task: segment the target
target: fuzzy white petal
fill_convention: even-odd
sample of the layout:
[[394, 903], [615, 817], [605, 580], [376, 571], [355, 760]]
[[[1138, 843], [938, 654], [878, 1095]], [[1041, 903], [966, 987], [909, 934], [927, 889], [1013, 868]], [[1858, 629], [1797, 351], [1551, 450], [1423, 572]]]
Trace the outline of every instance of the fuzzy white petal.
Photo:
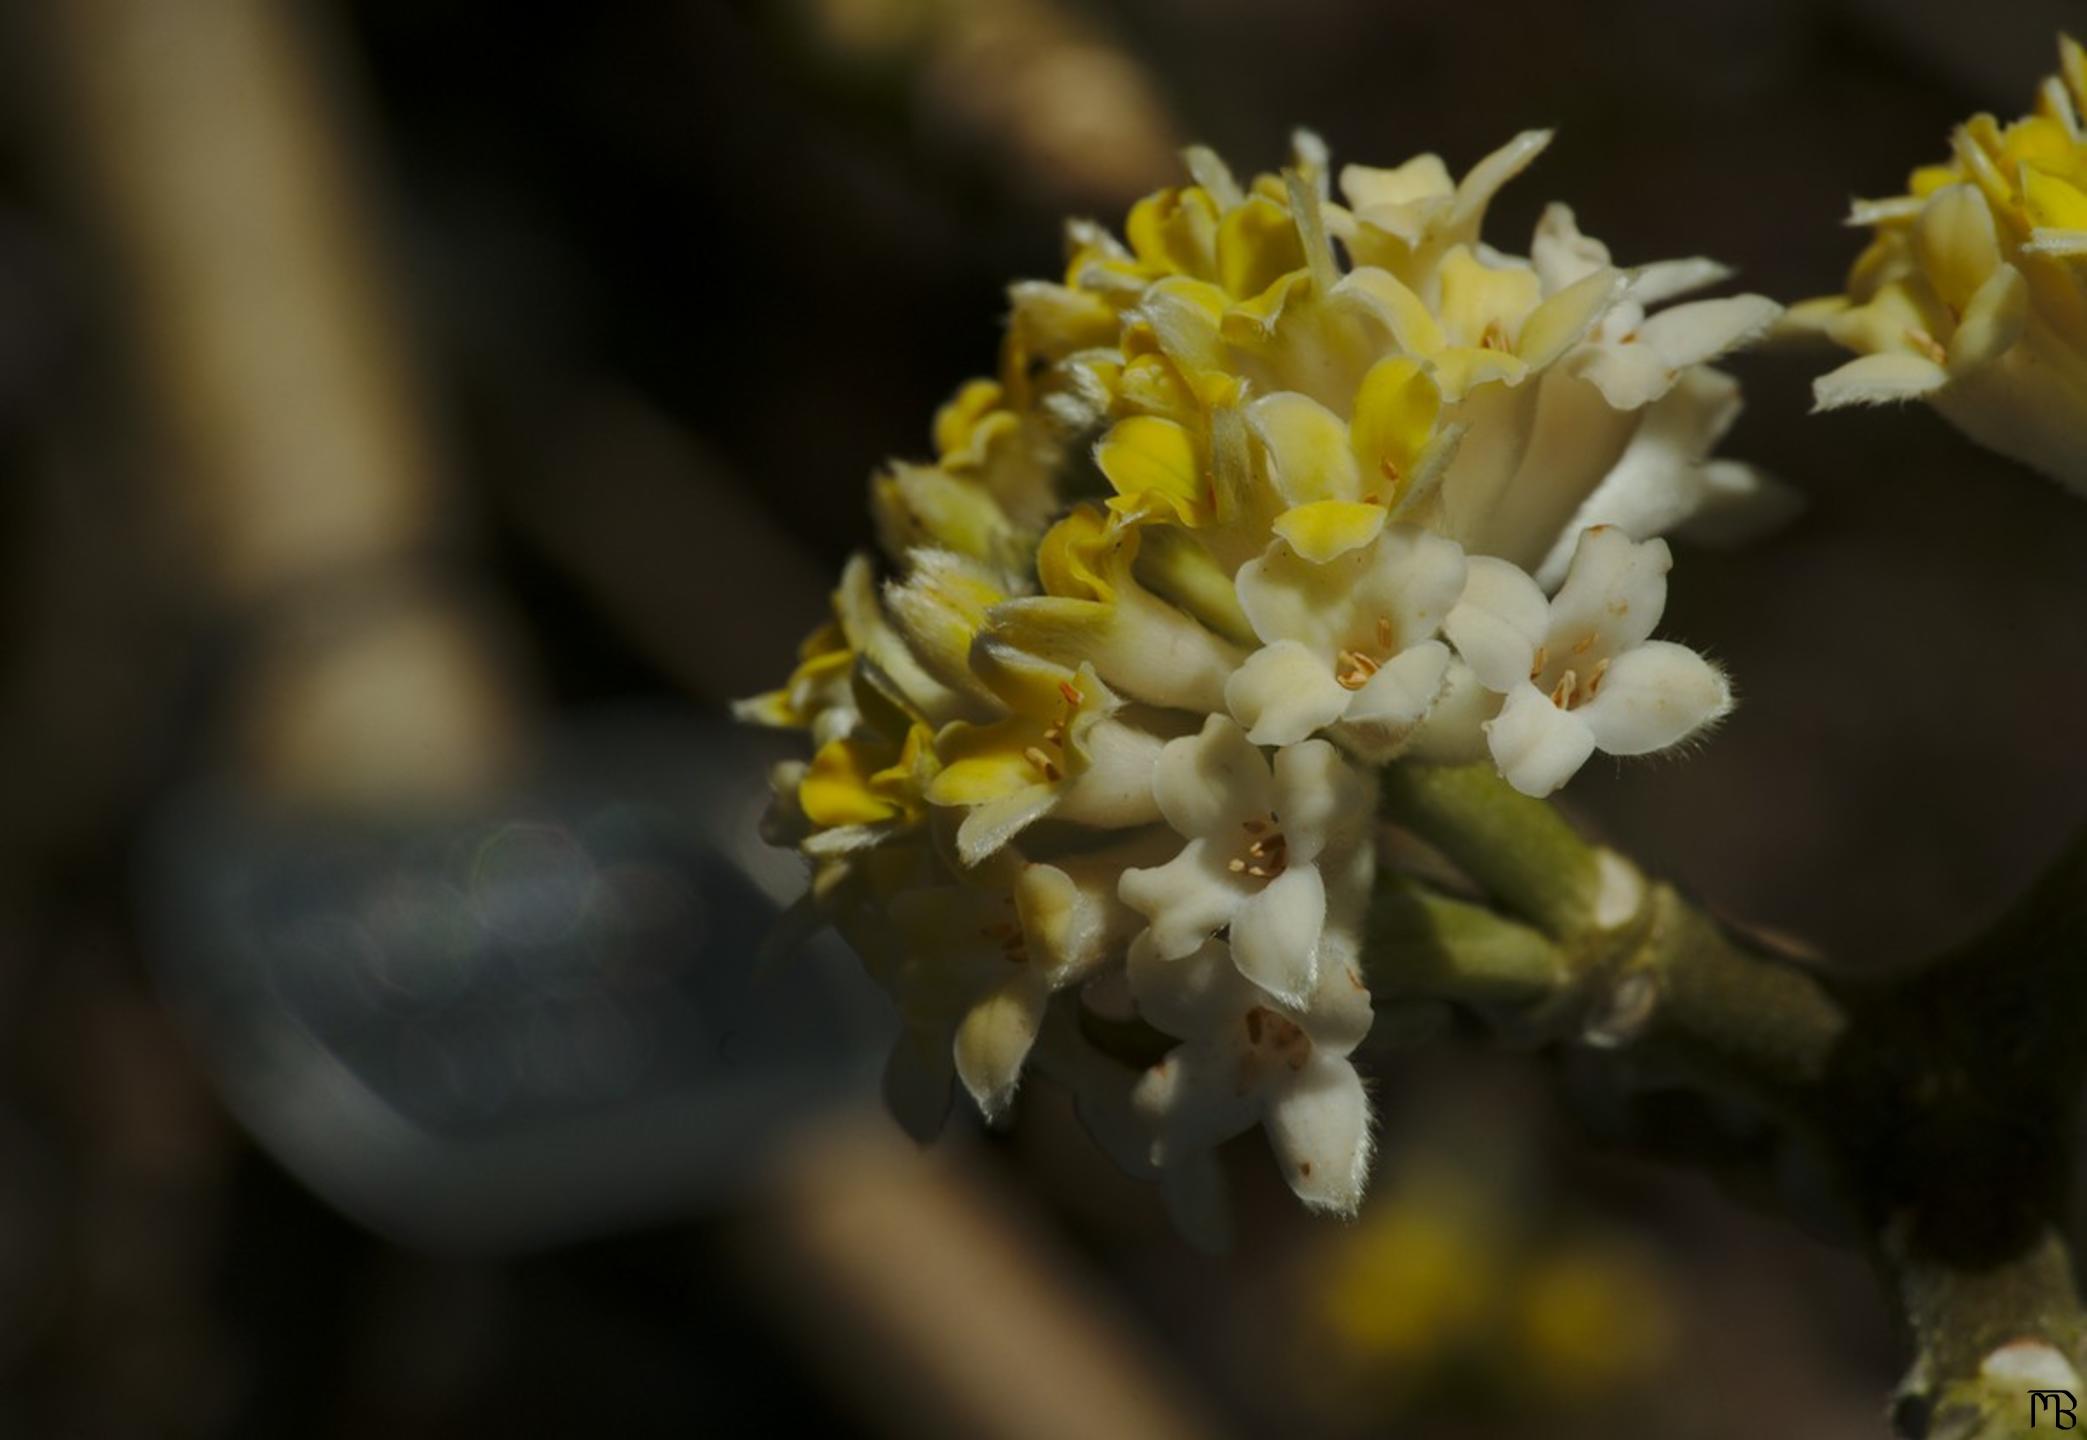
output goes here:
[[1257, 1089], [1236, 1084], [1236, 1051], [1186, 1044], [1174, 1050], [1145, 1073], [1132, 1092], [1132, 1107], [1153, 1133], [1152, 1158], [1155, 1164], [1171, 1167], [1184, 1157], [1205, 1151], [1253, 1126], [1262, 1101]]
[[1559, 708], [1532, 685], [1525, 684], [1510, 692], [1500, 714], [1485, 726], [1490, 751], [1501, 775], [1523, 793], [1541, 798], [1555, 791], [1575, 774], [1595, 749], [1593, 732], [1576, 716]]
[[1108, 828], [1121, 828], [1149, 823], [1161, 817], [1151, 780], [1164, 749], [1158, 737], [1113, 719], [1104, 719], [1085, 732], [1086, 767], [1059, 787], [1059, 798], [1054, 814], [1068, 821]]
[[[1663, 540], [1635, 541], [1618, 526], [1596, 526], [1582, 532], [1564, 583], [1552, 603], [1548, 638], [1550, 670], [1576, 663], [1584, 675], [1586, 666], [1628, 650], [1651, 634], [1663, 612], [1667, 596], [1666, 576], [1672, 565], [1671, 551]], [[1592, 637], [1591, 653], [1579, 649], [1583, 641]], [[1587, 657], [1577, 662], [1576, 653]]]
[[1666, 748], [1729, 710], [1732, 700], [1728, 683], [1717, 669], [1683, 645], [1651, 640], [1614, 659], [1596, 695], [1576, 711], [1603, 752], [1621, 756], [1648, 753]]
[[1318, 944], [1326, 913], [1326, 893], [1317, 867], [1294, 864], [1239, 908], [1230, 926], [1232, 957], [1242, 975], [1287, 1004], [1301, 1006], [1317, 983]]
[[972, 807], [968, 811], [958, 830], [956, 844], [960, 859], [967, 866], [977, 865], [997, 852], [1024, 829], [1053, 810], [1060, 798], [1058, 792], [1048, 785], [1038, 784]]
[[1498, 712], [1501, 695], [1486, 688], [1466, 662], [1453, 659], [1445, 678], [1443, 688], [1422, 724], [1410, 738], [1402, 752], [1406, 758], [1427, 764], [1470, 764], [1485, 758], [1488, 752], [1483, 724]]
[[1348, 701], [1345, 720], [1339, 739], [1363, 757], [1377, 764], [1393, 758], [1404, 748], [1442, 691], [1451, 662], [1450, 650], [1442, 642], [1431, 640], [1405, 650], [1383, 665]]
[[1256, 745], [1290, 745], [1337, 721], [1350, 704], [1350, 693], [1340, 685], [1327, 661], [1296, 640], [1279, 640], [1254, 653], [1227, 681], [1224, 694], [1231, 713]]
[[1350, 1216], [1359, 1208], [1367, 1180], [1371, 1152], [1370, 1105], [1360, 1078], [1348, 1060], [1315, 1053], [1305, 1066], [1285, 1083], [1274, 1097], [1266, 1115], [1266, 1131], [1287, 1182], [1300, 1199], [1313, 1208]]
[[1312, 863], [1330, 843], [1352, 828], [1359, 806], [1368, 807], [1371, 788], [1341, 757], [1339, 751], [1325, 740], [1310, 740], [1279, 750], [1274, 763], [1274, 791], [1272, 805], [1286, 840], [1288, 861], [1293, 865]]
[[1906, 353], [1886, 352], [1861, 356], [1814, 381], [1814, 411], [1827, 411], [1851, 406], [1895, 403], [1918, 398], [1941, 388], [1950, 379], [1947, 370], [1932, 361]]
[[1533, 580], [1515, 565], [1492, 557], [1470, 556], [1464, 593], [1445, 621], [1444, 632], [1485, 687], [1503, 692], [1526, 680], [1549, 625], [1549, 604]]
[[1140, 1017], [1161, 1031], [1182, 1040], [1207, 1035], [1225, 1026], [1259, 1000], [1255, 990], [1239, 972], [1224, 941], [1208, 940], [1187, 955], [1167, 958], [1147, 934], [1131, 944], [1125, 974]]
[[1007, 1114], [1019, 1082], [1023, 1064], [1034, 1044], [1049, 997], [1045, 987], [1034, 975], [1018, 975], [971, 1007], [957, 1027], [952, 1049], [955, 1071], [988, 1123], [998, 1123]]
[[1230, 717], [1212, 714], [1198, 734], [1173, 740], [1164, 745], [1152, 774], [1151, 788], [1161, 814], [1176, 831], [1189, 838], [1229, 832], [1245, 819], [1263, 817], [1270, 808], [1273, 787], [1267, 762]]
[[1191, 840], [1175, 859], [1160, 867], [1125, 870], [1118, 887], [1122, 902], [1149, 918], [1151, 943], [1159, 955], [1170, 960], [1192, 953], [1220, 928], [1230, 923], [1246, 894], [1225, 868], [1225, 861], [1206, 839]]

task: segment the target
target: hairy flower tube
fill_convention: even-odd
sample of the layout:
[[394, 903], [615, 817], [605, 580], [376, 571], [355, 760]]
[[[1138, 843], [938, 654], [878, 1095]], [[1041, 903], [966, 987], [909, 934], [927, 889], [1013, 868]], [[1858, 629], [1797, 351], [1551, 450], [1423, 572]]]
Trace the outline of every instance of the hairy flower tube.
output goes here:
[[2087, 494], [2087, 51], [2069, 37], [2060, 37], [2060, 74], [2048, 77], [2038, 92], [2035, 113], [2004, 126], [1990, 114], [1975, 115], [1954, 131], [1949, 159], [1913, 170], [1904, 196], [1856, 202], [1849, 223], [1873, 227], [1875, 237], [1851, 269], [1846, 294], [1807, 302], [1791, 310], [1791, 327], [1819, 332], [1860, 356], [1814, 382], [1819, 409], [1924, 399], [1971, 439]]
[[1669, 303], [1727, 274], [1701, 258], [1623, 268], [1557, 204], [1544, 213], [1526, 258], [1480, 239], [1488, 201], [1549, 143], [1530, 131], [1456, 179], [1437, 157], [1334, 173], [1317, 138], [1300, 133], [1284, 171], [1242, 182], [1207, 150], [1187, 152], [1190, 182], [1142, 199], [1117, 234], [1074, 222], [1060, 278], [1016, 284], [998, 374], [964, 383], [933, 420], [933, 462], [892, 464], [870, 486], [886, 579], [858, 557], [782, 688], [740, 705], [743, 719], [809, 734], [811, 757], [777, 767], [767, 833], [811, 862], [807, 911], [839, 928], [895, 1000], [905, 1024], [886, 1077], [892, 1107], [916, 1134], [933, 1133], [959, 1084], [990, 1122], [1007, 1118], [1030, 1071], [1064, 1084], [1110, 1153], [1164, 1181], [1178, 1218], [1207, 1235], [1222, 1212], [1211, 1148], [1255, 1125], [1266, 1130], [1288, 1183], [1309, 1206], [1347, 1214], [1361, 1202], [1372, 1141], [1369, 1093], [1352, 1060], [1372, 1024], [1364, 925], [1376, 889], [1380, 768], [1490, 759], [1514, 786], [1540, 796], [1564, 784], [1595, 749], [1632, 756], [1683, 742], [1730, 708], [1722, 672], [1683, 646], [1650, 638], [1665, 604], [1669, 530], [1732, 537], [1784, 502], [1770, 480], [1710, 452], [1737, 412], [1737, 384], [1706, 363], [1763, 333], [1780, 312], [1756, 295]]

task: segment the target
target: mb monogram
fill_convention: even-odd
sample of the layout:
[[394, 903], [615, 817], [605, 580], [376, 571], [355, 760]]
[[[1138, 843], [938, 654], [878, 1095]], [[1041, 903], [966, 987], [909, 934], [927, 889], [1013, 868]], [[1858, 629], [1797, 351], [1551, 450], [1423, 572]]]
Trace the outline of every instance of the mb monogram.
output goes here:
[[2029, 1391], [2029, 1425], [2033, 1429], [2038, 1427], [2039, 1417], [2047, 1415], [2053, 1420], [2052, 1428], [2071, 1431], [2077, 1427], [2075, 1396], [2067, 1389], [2035, 1389]]

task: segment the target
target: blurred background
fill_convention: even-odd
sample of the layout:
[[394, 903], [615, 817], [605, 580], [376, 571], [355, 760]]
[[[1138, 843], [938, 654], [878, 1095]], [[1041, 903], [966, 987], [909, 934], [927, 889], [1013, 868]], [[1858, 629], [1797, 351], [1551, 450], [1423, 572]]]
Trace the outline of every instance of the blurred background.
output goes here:
[[[1649, 1126], [1674, 1150], [1745, 1148], [1748, 1120], [1685, 1106], [1610, 1114], [1568, 1066], [1451, 1037], [1376, 1065], [1385, 1128], [1371, 1206], [1349, 1227], [1305, 1219], [1254, 1139], [1232, 1148], [1241, 1245], [1215, 1260], [1173, 1238], [1155, 1195], [1110, 1169], [1043, 1085], [1006, 1136], [964, 1125], [922, 1155], [876, 1112], [873, 1082], [891, 1019], [841, 952], [755, 961], [796, 873], [752, 838], [774, 742], [730, 728], [722, 704], [778, 681], [844, 555], [868, 542], [863, 482], [882, 457], [925, 453], [932, 407], [992, 361], [1007, 280], [1056, 272], [1061, 214], [1118, 219], [1193, 137], [1249, 170], [1275, 165], [1295, 123], [1368, 164], [1437, 149], [1459, 171], [1521, 127], [1558, 125], [1559, 142], [1494, 208], [1490, 238], [1518, 251], [1545, 200], [1565, 198], [1625, 264], [1709, 252], [1785, 301], [1835, 289], [1861, 238], [1838, 224], [1851, 195], [1892, 194], [1968, 112], [2022, 113], [2054, 59], [2065, 0], [1705, 0], [1456, 6], [1316, 0], [791, 0], [578, 6], [395, 0], [7, 0], [0, 91], [0, 1434], [40, 1436], [678, 1435], [782, 1430], [899, 1435], [1872, 1436], [1901, 1354], [1859, 1259], [1612, 1142]], [[1804, 418], [1823, 354], [1740, 356], [1750, 407], [1727, 446], [1805, 491], [1809, 513], [1751, 552], [1681, 555], [1667, 629], [1730, 665], [1744, 704], [1699, 754], [1583, 776], [1575, 813], [1720, 911], [1874, 971], [1949, 946], [1997, 914], [2087, 804], [2087, 506], [1965, 443], [1924, 410]]]

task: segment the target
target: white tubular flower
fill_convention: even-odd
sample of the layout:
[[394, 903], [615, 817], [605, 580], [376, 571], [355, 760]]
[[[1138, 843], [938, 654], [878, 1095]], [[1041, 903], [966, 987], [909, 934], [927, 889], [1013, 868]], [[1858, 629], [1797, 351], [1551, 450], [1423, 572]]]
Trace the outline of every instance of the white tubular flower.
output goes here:
[[1634, 542], [1617, 528], [1600, 527], [1584, 532], [1560, 593], [1548, 602], [1534, 581], [1516, 567], [1488, 558], [1472, 558], [1465, 593], [1445, 624], [1448, 635], [1484, 685], [1507, 696], [1500, 714], [1485, 726], [1490, 750], [1503, 776], [1524, 793], [1543, 797], [1565, 783], [1596, 749], [1621, 757], [1668, 748], [1730, 710], [1730, 688], [1721, 672], [1686, 647], [1648, 639], [1664, 609], [1671, 554], [1663, 541]]
[[1044, 815], [1109, 829], [1135, 827], [1159, 818], [1147, 778], [1162, 746], [1157, 738], [1114, 718], [1122, 703], [1085, 664], [1075, 673], [985, 637], [974, 647], [974, 667], [1007, 708], [1005, 717], [989, 724], [951, 723], [935, 736], [942, 765], [925, 791], [929, 804], [967, 810], [957, 835], [957, 850], [966, 865], [978, 865]]
[[1124, 868], [1164, 853], [1158, 835], [1145, 834], [1091, 854], [1055, 863], [1019, 863], [1009, 868], [1012, 879], [985, 885], [945, 884], [897, 893], [888, 906], [894, 937], [889, 984], [898, 1002], [915, 1059], [929, 1074], [923, 1083], [931, 1100], [934, 1074], [940, 1071], [944, 1096], [951, 1070], [990, 1124], [1005, 1119], [1052, 996], [1086, 980], [1122, 951], [1143, 922], [1114, 893]]
[[1240, 603], [1264, 645], [1233, 673], [1224, 691], [1231, 712], [1254, 744], [1289, 746], [1327, 727], [1338, 727], [1335, 738], [1366, 759], [1388, 760], [1404, 746], [1441, 691], [1450, 662], [1449, 649], [1434, 637], [1464, 588], [1465, 558], [1456, 543], [1407, 525], [1394, 525], [1365, 545], [1320, 563], [1302, 557], [1288, 540], [1277, 540], [1263, 557], [1242, 567], [1236, 580]]
[[1272, 766], [1230, 718], [1214, 714], [1197, 735], [1170, 741], [1161, 753], [1151, 784], [1160, 812], [1187, 843], [1169, 864], [1123, 873], [1120, 898], [1150, 920], [1149, 944], [1160, 959], [1184, 958], [1220, 929], [1230, 928], [1231, 951], [1243, 975], [1290, 1003], [1302, 1003], [1317, 984], [1319, 951], [1328, 913], [1328, 895], [1321, 862], [1367, 839], [1365, 825], [1374, 787], [1325, 741], [1310, 740], [1279, 750]]
[[1348, 1058], [1371, 1028], [1370, 993], [1349, 953], [1332, 953], [1308, 995], [1286, 1003], [1245, 979], [1223, 942], [1207, 941], [1186, 957], [1163, 959], [1148, 935], [1133, 944], [1128, 962], [1131, 990], [1146, 1021], [1183, 1042], [1146, 1073], [1133, 1094], [1133, 1105], [1153, 1130], [1152, 1160], [1164, 1170], [1196, 1165], [1211, 1148], [1259, 1123], [1265, 1126], [1285, 1179], [1306, 1205], [1340, 1214], [1354, 1214], [1364, 1192], [1371, 1153], [1371, 1111], [1363, 1083]]
[[[808, 757], [778, 769], [767, 833], [810, 862], [809, 912], [831, 920], [898, 1004], [904, 1033], [887, 1072], [887, 1098], [916, 1135], [937, 1129], [959, 1081], [991, 1123], [1005, 1118], [1029, 1069], [1064, 1083], [1103, 1145], [1162, 1183], [1183, 1230], [1210, 1244], [1227, 1228], [1215, 1143], [1265, 1124], [1290, 1184], [1313, 1208], [1352, 1212], [1369, 1162], [1370, 1107], [1349, 1057], [1372, 1021], [1358, 963], [1380, 864], [1374, 804], [1383, 765], [1493, 762], [1521, 790], [1548, 794], [1598, 749], [1629, 755], [1673, 744], [1730, 707], [1723, 675], [1688, 650], [1648, 639], [1665, 603], [1666, 530], [1713, 521], [1729, 536], [1757, 526], [1776, 487], [1712, 452], [1738, 412], [1737, 385], [1703, 363], [1757, 335], [1777, 311], [1759, 296], [1671, 303], [1728, 273], [1704, 258], [1625, 268], [1554, 205], [1522, 257], [1482, 236], [1490, 199], [1550, 141], [1532, 130], [1457, 177], [1436, 157], [1333, 174], [1324, 144], [1300, 132], [1281, 174], [1235, 175], [1209, 150], [1188, 150], [1186, 179], [1134, 205], [1116, 237], [1090, 221], [1069, 226], [1062, 274], [1015, 285], [997, 373], [964, 383], [934, 417], [932, 460], [889, 465], [871, 484], [885, 575], [858, 558], [783, 685], [740, 705], [743, 718], [807, 735]], [[1156, 1066], [1153, 1026], [1180, 1043]]]
[[[1730, 269], [1703, 257], [1645, 265], [1631, 276], [1619, 301], [1609, 308], [1563, 364], [1565, 372], [1589, 380], [1616, 411], [1636, 411], [1665, 395], [1690, 368], [1712, 360], [1761, 337], [1782, 313], [1782, 306], [1760, 295], [1743, 295], [1693, 301], [1648, 313], [1651, 306], [1729, 278]], [[1608, 247], [1579, 231], [1570, 207], [1554, 203], [1545, 210], [1532, 246], [1532, 258], [1548, 293], [1561, 291], [1610, 267]]]

